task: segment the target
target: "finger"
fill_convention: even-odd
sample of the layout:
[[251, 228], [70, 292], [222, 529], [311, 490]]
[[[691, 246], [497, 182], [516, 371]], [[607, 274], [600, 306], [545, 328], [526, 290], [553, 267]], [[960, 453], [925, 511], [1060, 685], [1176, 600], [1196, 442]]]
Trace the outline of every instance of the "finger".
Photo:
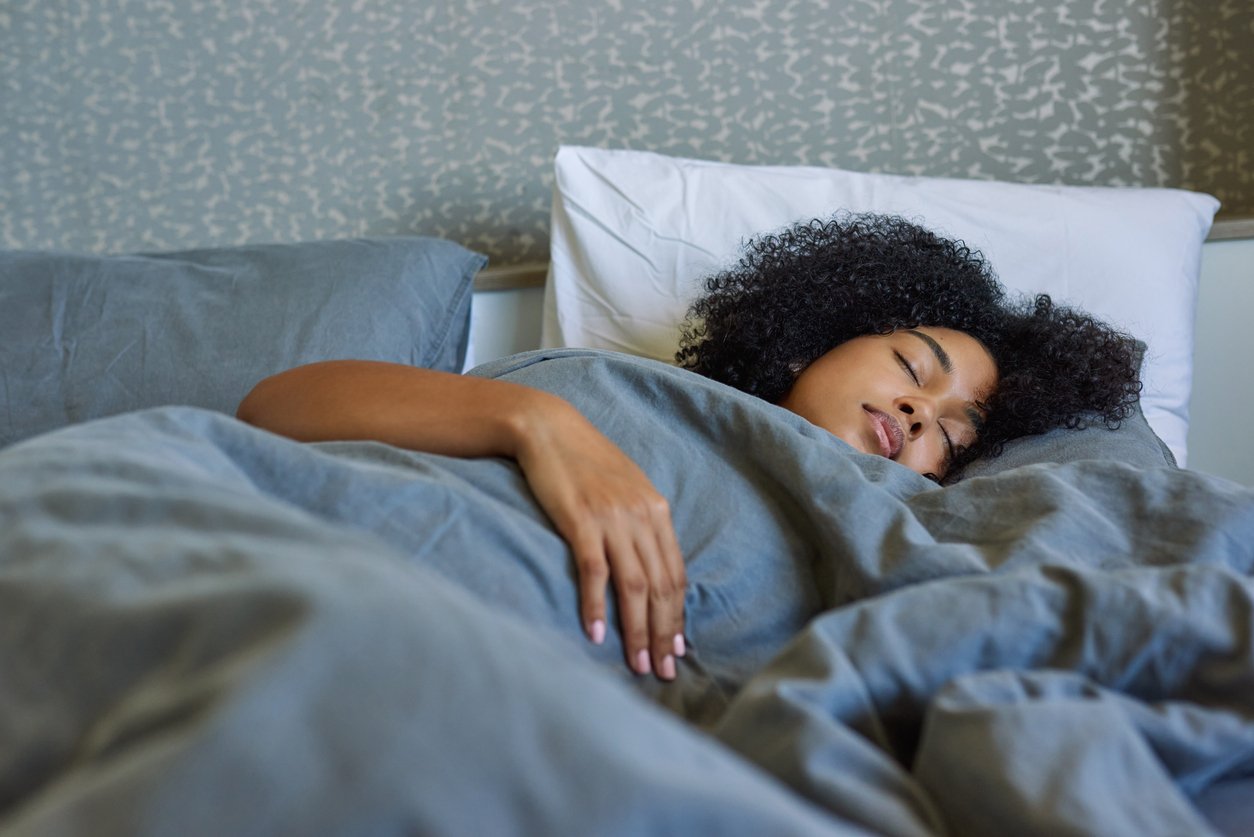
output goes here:
[[642, 562], [630, 534], [620, 527], [607, 535], [607, 542], [612, 581], [618, 600], [618, 611], [625, 654], [629, 667], [638, 674], [649, 674], [653, 670], [649, 649], [649, 580]]
[[671, 617], [675, 632], [671, 638], [671, 648], [675, 656], [681, 658], [686, 655], [685, 624], [685, 609], [687, 584], [686, 575], [686, 565], [680, 549], [668, 508], [664, 506], [655, 517], [655, 526], [659, 548], [664, 566], [667, 568], [675, 593]]
[[570, 540], [578, 578], [581, 620], [586, 634], [593, 643], [599, 645], [603, 643], [606, 633], [606, 612], [605, 597], [609, 574], [609, 565], [602, 538], [599, 532], [584, 530]]
[[674, 656], [674, 639], [679, 629], [679, 623], [676, 618], [682, 611], [682, 605], [669, 568], [664, 560], [658, 545], [656, 532], [647, 530], [639, 533], [636, 546], [648, 578], [648, 596], [649, 640], [654, 672], [663, 680], [672, 680], [676, 675], [676, 664]]

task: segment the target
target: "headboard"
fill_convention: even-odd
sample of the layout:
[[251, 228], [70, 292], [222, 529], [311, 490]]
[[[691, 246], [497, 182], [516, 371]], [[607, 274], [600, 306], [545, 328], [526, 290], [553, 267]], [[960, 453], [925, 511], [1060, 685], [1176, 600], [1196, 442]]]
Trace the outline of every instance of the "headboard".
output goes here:
[[[478, 274], [475, 283], [475, 292], [518, 290], [543, 287], [548, 269], [546, 260], [499, 266], [489, 266]], [[1221, 217], [1216, 219], [1207, 238], [1207, 242], [1254, 239], [1254, 215]]]

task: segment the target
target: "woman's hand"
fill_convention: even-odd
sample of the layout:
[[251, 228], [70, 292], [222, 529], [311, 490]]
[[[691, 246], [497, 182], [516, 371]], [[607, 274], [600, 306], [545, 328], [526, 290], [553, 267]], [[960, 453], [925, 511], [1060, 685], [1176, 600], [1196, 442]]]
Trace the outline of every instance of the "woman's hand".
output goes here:
[[464, 376], [383, 362], [345, 360], [314, 363], [282, 372], [259, 383], [241, 403], [237, 415], [244, 421], [297, 440], [372, 439], [410, 449], [460, 457], [509, 456], [518, 461], [537, 500], [574, 551], [579, 577], [582, 622], [593, 642], [603, 641], [606, 627], [605, 590], [611, 579], [618, 594], [621, 627], [629, 666], [642, 675], [653, 671], [665, 680], [675, 677], [675, 657], [683, 657], [685, 571], [666, 502], [637, 466], [566, 401], [549, 393], [505, 381]]
[[667, 502], [636, 464], [571, 406], [559, 411], [547, 410], [524, 430], [516, 457], [537, 500], [572, 549], [579, 577], [582, 622], [589, 637], [598, 644], [604, 639], [606, 625], [605, 588], [611, 579], [617, 594], [623, 640], [629, 666], [639, 674], [655, 673], [665, 681], [676, 677], [676, 657], [684, 656], [684, 622], [685, 566], [676, 539]]

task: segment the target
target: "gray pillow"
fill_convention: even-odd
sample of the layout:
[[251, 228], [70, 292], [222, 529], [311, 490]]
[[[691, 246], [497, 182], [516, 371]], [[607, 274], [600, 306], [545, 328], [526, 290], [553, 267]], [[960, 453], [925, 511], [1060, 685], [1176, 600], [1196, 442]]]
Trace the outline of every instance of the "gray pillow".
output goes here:
[[1033, 464], [1050, 463], [1064, 464], [1081, 460], [1113, 460], [1137, 467], [1177, 467], [1173, 454], [1148, 425], [1138, 403], [1133, 414], [1121, 423], [1119, 428], [1112, 430], [1100, 423], [1078, 430], [1057, 429], [1040, 435], [1021, 438], [1007, 443], [1000, 457], [977, 460], [966, 467], [960, 475], [961, 479], [994, 475], [1015, 468]]
[[383, 360], [459, 372], [465, 357], [473, 279], [487, 259], [450, 241], [413, 236], [234, 247], [177, 252], [104, 256], [24, 251], [0, 252], [0, 446], [72, 423], [137, 409], [168, 404], [194, 405], [233, 414], [240, 400], [261, 378], [296, 365], [332, 357]]

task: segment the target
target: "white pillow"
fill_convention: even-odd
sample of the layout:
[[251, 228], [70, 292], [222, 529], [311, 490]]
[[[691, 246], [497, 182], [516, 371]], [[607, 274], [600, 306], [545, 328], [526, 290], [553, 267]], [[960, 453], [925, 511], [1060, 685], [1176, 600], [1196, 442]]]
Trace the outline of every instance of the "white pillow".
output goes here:
[[747, 239], [803, 220], [828, 217], [840, 210], [897, 214], [984, 252], [1003, 284], [1012, 291], [1049, 293], [1056, 301], [1082, 308], [1147, 342], [1141, 403], [1148, 422], [1184, 466], [1192, 369], [1193, 329], [1200, 251], [1219, 203], [1209, 195], [1173, 189], [1052, 186], [870, 174], [812, 167], [748, 166], [669, 157], [647, 152], [561, 147], [557, 154], [551, 237], [551, 255], [542, 332], [542, 345], [606, 348], [673, 362], [684, 314], [709, 274], [736, 261]]

